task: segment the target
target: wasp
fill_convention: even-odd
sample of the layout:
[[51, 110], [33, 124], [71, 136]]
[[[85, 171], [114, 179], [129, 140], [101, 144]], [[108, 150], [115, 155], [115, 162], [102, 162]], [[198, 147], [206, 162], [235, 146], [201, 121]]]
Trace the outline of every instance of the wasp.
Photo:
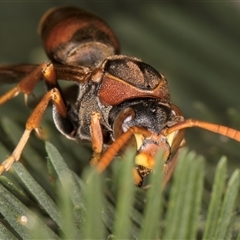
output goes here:
[[[119, 42], [110, 27], [100, 18], [79, 8], [71, 7], [53, 8], [46, 12], [40, 21], [39, 31], [45, 51], [50, 60], [37, 65], [32, 64], [8, 65], [0, 65], [0, 82], [19, 81], [14, 87], [0, 97], [0, 105], [21, 93], [26, 97], [31, 94], [40, 80], [44, 81], [47, 91], [32, 112], [27, 121], [25, 130], [14, 151], [0, 166], [0, 174], [10, 168], [14, 162], [19, 160], [22, 152], [33, 130], [38, 131], [41, 120], [48, 105], [52, 101], [52, 112], [54, 124], [59, 131], [69, 139], [81, 142], [91, 141], [93, 153], [90, 163], [101, 172], [106, 168], [117, 154], [123, 153], [125, 148], [131, 145], [136, 148], [135, 165], [133, 172], [135, 184], [141, 186], [145, 176], [149, 174], [154, 168], [157, 153], [160, 149], [163, 153], [164, 171], [167, 172], [172, 158], [184, 143], [184, 132], [186, 128], [195, 127], [202, 128], [231, 138], [240, 141], [240, 131], [226, 127], [193, 119], [185, 120], [181, 111], [177, 106], [171, 103], [168, 85], [166, 78], [151, 66], [137, 58], [120, 54]], [[59, 85], [58, 79], [77, 83], [74, 87], [78, 94], [72, 103], [64, 96], [64, 92]]]

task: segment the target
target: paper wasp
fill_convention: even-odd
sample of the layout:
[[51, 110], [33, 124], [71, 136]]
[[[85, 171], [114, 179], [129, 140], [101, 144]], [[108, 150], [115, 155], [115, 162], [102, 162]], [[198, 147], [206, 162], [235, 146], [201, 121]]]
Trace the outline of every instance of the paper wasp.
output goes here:
[[[90, 161], [99, 171], [103, 171], [113, 159], [115, 155], [122, 152], [128, 145], [134, 145], [137, 151], [135, 159], [134, 178], [136, 185], [141, 185], [144, 177], [152, 171], [156, 161], [155, 156], [159, 150], [163, 151], [163, 159], [166, 172], [172, 157], [184, 143], [184, 129], [191, 127], [199, 127], [231, 138], [240, 141], [240, 132], [230, 128], [193, 119], [185, 120], [182, 113], [178, 107], [171, 103], [166, 77], [149, 65], [136, 58], [120, 54], [119, 44], [115, 35], [106, 23], [98, 17], [75, 7], [63, 7], [49, 10], [42, 18], [40, 22], [39, 33], [50, 62], [37, 65], [28, 64], [12, 65], [0, 65], [0, 81], [5, 82], [19, 79], [19, 84], [0, 97], [0, 105], [21, 93], [27, 96], [31, 94], [37, 83], [43, 79], [47, 87], [47, 91], [26, 122], [26, 128], [18, 144], [12, 154], [0, 166], [0, 174], [4, 171], [9, 169], [13, 163], [19, 159], [32, 130], [38, 131], [40, 122], [49, 103], [53, 102], [53, 120], [58, 130], [69, 139], [80, 141], [88, 141], [92, 142], [93, 155]], [[73, 104], [69, 103], [65, 98], [62, 90], [58, 83], [59, 79], [77, 82], [78, 95]]]

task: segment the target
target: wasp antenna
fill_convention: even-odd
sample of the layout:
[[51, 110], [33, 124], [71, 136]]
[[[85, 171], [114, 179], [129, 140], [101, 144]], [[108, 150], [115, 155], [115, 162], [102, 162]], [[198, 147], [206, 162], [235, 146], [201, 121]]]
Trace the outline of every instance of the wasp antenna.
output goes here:
[[216, 124], [209, 123], [207, 122], [201, 121], [194, 119], [187, 119], [187, 120], [180, 122], [167, 129], [164, 129], [162, 133], [165, 137], [166, 136], [175, 131], [176, 131], [187, 128], [196, 127], [200, 128], [213, 132], [217, 133], [235, 140], [240, 142], [240, 131], [224, 126]]
[[114, 142], [112, 144], [104, 153], [100, 159], [96, 167], [100, 172], [104, 171], [111, 162], [115, 156], [118, 152], [129, 139], [133, 134], [134, 133], [130, 127], [124, 134], [123, 134]]

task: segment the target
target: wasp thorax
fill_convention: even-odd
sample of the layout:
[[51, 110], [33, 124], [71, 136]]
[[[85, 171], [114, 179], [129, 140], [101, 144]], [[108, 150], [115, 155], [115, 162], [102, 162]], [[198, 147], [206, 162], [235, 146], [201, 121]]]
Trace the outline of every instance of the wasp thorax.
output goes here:
[[140, 59], [123, 55], [117, 55], [119, 56], [114, 56], [107, 59], [104, 66], [105, 71], [106, 71], [111, 74], [118, 78], [123, 80], [133, 85], [138, 88], [147, 90], [151, 90], [156, 88], [159, 84], [161, 81], [165, 81], [165, 79], [163, 79], [161, 74], [148, 64], [142, 62]]

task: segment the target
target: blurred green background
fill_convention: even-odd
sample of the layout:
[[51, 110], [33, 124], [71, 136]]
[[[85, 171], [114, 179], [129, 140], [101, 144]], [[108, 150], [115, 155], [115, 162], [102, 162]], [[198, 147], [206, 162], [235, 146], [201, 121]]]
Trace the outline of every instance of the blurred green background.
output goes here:
[[[40, 40], [36, 33], [39, 20], [44, 12], [53, 6], [66, 5], [78, 6], [95, 13], [105, 19], [114, 30], [121, 44], [122, 53], [135, 56], [150, 64], [166, 76], [168, 80], [173, 103], [182, 110], [186, 118], [195, 118], [229, 126], [240, 130], [240, 103], [239, 99], [240, 85], [240, 33], [239, 29], [240, 19], [240, 3], [236, 2], [218, 1], [209, 2], [205, 1], [188, 1], [184, 2], [168, 1], [48, 1], [21, 1], [7, 2], [0, 1], [0, 63], [14, 64], [19, 63], [41, 62], [45, 59]], [[209, 168], [213, 169], [220, 156], [224, 155], [228, 156], [232, 169], [240, 166], [240, 144], [206, 131], [197, 129], [189, 129], [186, 133], [187, 144], [190, 150], [194, 150], [208, 158]], [[19, 97], [0, 107], [0, 119], [6, 116], [21, 121], [22, 125], [31, 111], [25, 108], [22, 97]], [[51, 121], [50, 109], [44, 119]], [[4, 92], [6, 87], [1, 85], [0, 93]], [[62, 141], [70, 142], [61, 135]], [[2, 135], [0, 139], [6, 137]]]

